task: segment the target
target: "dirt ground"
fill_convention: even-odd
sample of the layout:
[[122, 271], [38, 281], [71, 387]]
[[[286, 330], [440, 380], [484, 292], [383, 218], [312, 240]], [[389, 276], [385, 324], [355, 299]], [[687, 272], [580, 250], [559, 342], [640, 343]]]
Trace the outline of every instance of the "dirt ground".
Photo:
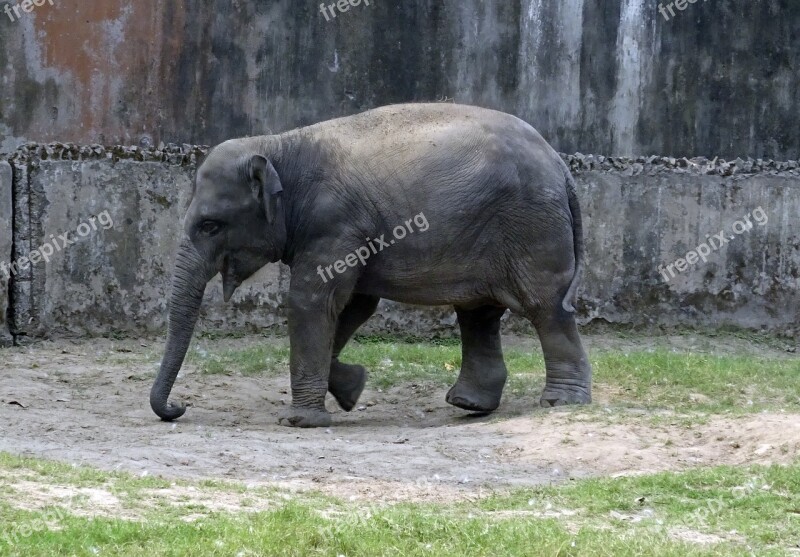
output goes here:
[[[290, 401], [288, 376], [276, 378], [201, 374], [188, 364], [181, 373], [172, 398], [192, 404], [185, 416], [174, 424], [161, 423], [149, 409], [148, 394], [156, 370], [160, 341], [64, 340], [0, 351], [6, 371], [0, 377], [0, 451], [89, 465], [103, 469], [178, 478], [220, 478], [299, 489], [313, 489], [355, 499], [379, 497], [384, 501], [464, 498], [510, 487], [547, 483], [577, 477], [626, 475], [707, 465], [789, 462], [800, 452], [800, 414], [766, 413], [737, 417], [710, 416], [689, 423], [665, 412], [658, 421], [643, 412], [609, 406], [601, 389], [592, 407], [544, 410], [537, 407], [538, 392], [506, 396], [500, 410], [492, 416], [473, 417], [444, 403], [445, 388], [408, 384], [385, 391], [365, 390], [362, 410], [346, 414], [330, 403], [334, 416], [333, 428], [301, 431], [276, 425], [277, 414]], [[704, 342], [703, 350], [726, 352], [734, 348], [726, 343], [676, 336], [666, 341], [684, 349]], [[648, 339], [625, 341], [595, 336], [587, 338], [589, 345], [646, 346]], [[203, 341], [205, 349], [231, 348], [231, 341]], [[508, 339], [507, 344], [527, 345], [528, 339]], [[264, 340], [252, 338], [234, 341], [241, 345]]]

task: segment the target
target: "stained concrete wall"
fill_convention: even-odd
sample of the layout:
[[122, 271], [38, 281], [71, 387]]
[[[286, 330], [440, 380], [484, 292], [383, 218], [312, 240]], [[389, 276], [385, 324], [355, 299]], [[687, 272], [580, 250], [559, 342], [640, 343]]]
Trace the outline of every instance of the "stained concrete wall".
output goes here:
[[[10, 165], [5, 161], [0, 161], [0, 263], [10, 263], [12, 258], [12, 244], [13, 240], [12, 231], [13, 208], [12, 203], [12, 173]], [[7, 320], [9, 301], [9, 285], [5, 274], [0, 267], [0, 346], [4, 346], [10, 343], [11, 339]]]
[[[710, 327], [729, 326], [789, 332], [800, 328], [800, 174], [775, 171], [726, 176], [714, 171], [708, 175], [703, 168], [669, 168], [636, 164], [617, 172], [590, 171], [578, 173], [585, 215], [588, 268], [581, 307], [584, 318], [635, 324], [656, 324]], [[688, 252], [696, 252], [705, 244], [706, 260], [686, 261]], [[724, 245], [717, 250], [713, 247], [722, 243], [717, 235], [724, 231]]]
[[[584, 213], [588, 265], [579, 307], [582, 321], [715, 327], [727, 325], [784, 332], [796, 331], [800, 320], [800, 169], [796, 162], [679, 160], [653, 157], [636, 159], [564, 156], [576, 177]], [[76, 227], [107, 210], [114, 227], [93, 231], [71, 246], [55, 252], [48, 263], [35, 264], [13, 282], [15, 333], [38, 336], [66, 333], [90, 334], [160, 331], [165, 325], [171, 268], [191, 183], [201, 148], [172, 146], [162, 151], [31, 145], [13, 156], [16, 189], [15, 254], [19, 258], [68, 231], [77, 240]], [[273, 264], [243, 285], [229, 305], [223, 303], [219, 276], [209, 284], [200, 322], [201, 330], [232, 330], [285, 329], [288, 268]], [[369, 325], [371, 330], [414, 334], [455, 333], [454, 313], [448, 308], [413, 308], [385, 301]], [[705, 242], [722, 230], [729, 243], [692, 267], [666, 280], [659, 270]], [[734, 234], [734, 223], [749, 215], [753, 228], [741, 234]], [[511, 316], [507, 329], [525, 330], [525, 324]], [[761, 207], [768, 222], [762, 227], [752, 213]]]
[[385, 104], [448, 98], [514, 113], [534, 125], [559, 150], [627, 155], [656, 153], [677, 156], [800, 158], [800, 40], [800, 3], [795, 0], [718, 0], [691, 4], [667, 21], [658, 11], [659, 2], [648, 0], [375, 0], [326, 21], [319, 10], [320, 0], [91, 0], [55, 0], [12, 22], [0, 11], [0, 150], [11, 150], [24, 140], [113, 144], [216, 143], [232, 137], [276, 132]]

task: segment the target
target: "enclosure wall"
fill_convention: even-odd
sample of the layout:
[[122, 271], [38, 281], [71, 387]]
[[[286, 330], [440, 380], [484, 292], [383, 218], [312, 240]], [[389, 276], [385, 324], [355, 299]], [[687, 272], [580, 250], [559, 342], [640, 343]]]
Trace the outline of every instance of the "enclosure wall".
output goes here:
[[[797, 163], [734, 161], [730, 163], [653, 157], [634, 159], [563, 155], [577, 181], [584, 219], [587, 264], [578, 311], [584, 323], [595, 320], [642, 325], [659, 324], [718, 328], [726, 325], [783, 332], [793, 330], [800, 321], [800, 174]], [[13, 332], [18, 335], [141, 333], [164, 329], [173, 261], [197, 160], [205, 154], [203, 148], [174, 146], [161, 151], [121, 148], [32, 145], [13, 154], [13, 257], [17, 261], [35, 252], [54, 251], [46, 260], [20, 269], [11, 282]], [[271, 264], [238, 290], [231, 304], [223, 304], [220, 277], [208, 284], [200, 327], [206, 331], [285, 329], [288, 268]], [[414, 308], [384, 301], [368, 327], [373, 331], [423, 335], [456, 332], [453, 310]], [[4, 164], [0, 169], [0, 224], [10, 223], [11, 193]], [[675, 264], [692, 252], [709, 251], [692, 264]], [[11, 252], [8, 229], [0, 237], [0, 253]], [[525, 324], [511, 316], [506, 329], [522, 329]], [[58, 238], [67, 232], [74, 244], [62, 247]], [[723, 230], [725, 245], [713, 250], [718, 234]], [[431, 221], [429, 234], [436, 234], [436, 223]]]

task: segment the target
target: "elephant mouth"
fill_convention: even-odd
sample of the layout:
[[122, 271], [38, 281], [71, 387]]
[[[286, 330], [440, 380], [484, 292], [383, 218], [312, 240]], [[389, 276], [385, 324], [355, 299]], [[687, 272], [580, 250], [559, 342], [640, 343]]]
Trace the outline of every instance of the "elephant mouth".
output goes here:
[[225, 256], [221, 273], [222, 274], [223, 286], [224, 302], [229, 302], [237, 288], [242, 284], [242, 280], [238, 278], [234, 267], [231, 263], [229, 257]]

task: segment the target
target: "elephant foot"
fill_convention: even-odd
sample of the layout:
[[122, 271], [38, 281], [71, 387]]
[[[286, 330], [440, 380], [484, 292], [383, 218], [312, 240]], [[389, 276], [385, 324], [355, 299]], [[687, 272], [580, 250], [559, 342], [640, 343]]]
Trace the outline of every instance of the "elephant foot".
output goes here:
[[499, 405], [502, 394], [502, 388], [497, 392], [486, 390], [458, 381], [448, 392], [446, 396], [446, 402], [452, 405], [465, 410], [473, 412], [481, 412], [488, 413], [496, 410]]
[[581, 405], [590, 404], [592, 400], [591, 395], [591, 391], [589, 387], [583, 387], [575, 385], [554, 385], [546, 384], [541, 396], [540, 405], [546, 408], [567, 405]]
[[363, 366], [346, 364], [334, 360], [331, 365], [328, 389], [342, 409], [349, 412], [355, 407], [367, 381], [367, 371]]
[[326, 427], [331, 426], [331, 415], [324, 409], [304, 408], [292, 406], [280, 414], [278, 423], [282, 426], [303, 428]]

